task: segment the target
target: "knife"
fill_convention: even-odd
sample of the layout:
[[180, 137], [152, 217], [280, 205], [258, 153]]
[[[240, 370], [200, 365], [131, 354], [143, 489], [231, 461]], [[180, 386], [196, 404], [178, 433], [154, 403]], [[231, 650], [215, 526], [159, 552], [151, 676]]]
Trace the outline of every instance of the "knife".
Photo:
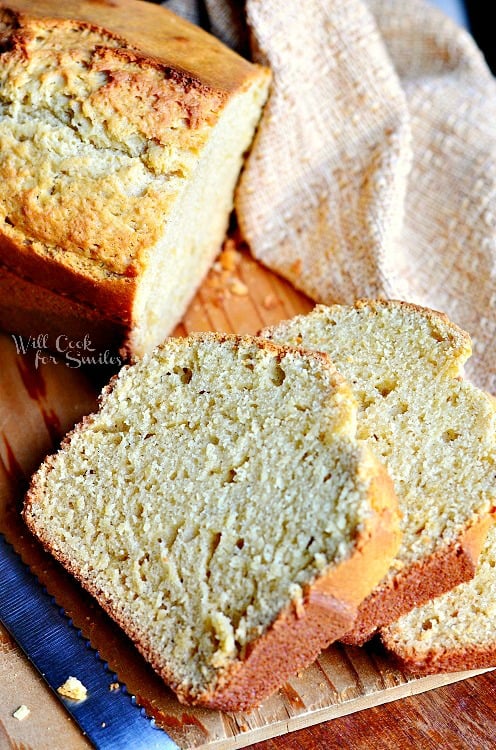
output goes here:
[[[0, 532], [0, 620], [33, 664], [97, 750], [119, 750], [126, 747], [135, 750], [179, 750], [177, 746], [163, 730], [159, 729], [122, 685], [119, 690], [112, 689], [118, 677], [110, 671], [90, 644], [72, 624], [62, 609], [41, 585]], [[87, 689], [87, 698], [77, 701], [62, 697], [57, 691], [70, 675], [79, 679]]]

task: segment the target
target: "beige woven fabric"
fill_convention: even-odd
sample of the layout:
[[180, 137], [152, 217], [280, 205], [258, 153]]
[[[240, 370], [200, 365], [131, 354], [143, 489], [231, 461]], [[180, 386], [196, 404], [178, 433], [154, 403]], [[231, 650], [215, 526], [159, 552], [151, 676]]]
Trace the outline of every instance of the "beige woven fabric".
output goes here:
[[467, 366], [468, 375], [480, 385], [496, 395], [496, 83], [471, 37], [439, 12], [420, 2], [409, 0], [406, 12], [400, 12], [400, 3], [390, 0], [368, 0], [399, 77], [408, 102], [414, 157], [409, 178], [400, 243], [405, 250], [403, 263], [398, 265], [399, 272], [408, 282], [410, 299], [442, 310], [472, 334], [475, 355]]
[[406, 101], [373, 19], [364, 5], [358, 2], [287, 1], [282, 14], [278, 0], [247, 0], [248, 20], [258, 44], [257, 59], [273, 68], [274, 86], [255, 145], [237, 195], [237, 208], [241, 229], [257, 258], [286, 277], [317, 301], [327, 302], [394, 293], [402, 280], [396, 278], [396, 238], [401, 224], [407, 175], [410, 165], [410, 134]]
[[[270, 65], [274, 75], [273, 91], [237, 193], [236, 205], [240, 227], [255, 256], [319, 302], [350, 302], [363, 295], [401, 298], [440, 309], [472, 334], [475, 346], [469, 374], [481, 387], [496, 392], [496, 85], [471, 37], [423, 0], [306, 0], [246, 0], [246, 14], [251, 33], [253, 58]], [[230, 17], [233, 25], [232, 44], [239, 44], [242, 37], [238, 34], [240, 0], [206, 0], [212, 29], [229, 41]]]

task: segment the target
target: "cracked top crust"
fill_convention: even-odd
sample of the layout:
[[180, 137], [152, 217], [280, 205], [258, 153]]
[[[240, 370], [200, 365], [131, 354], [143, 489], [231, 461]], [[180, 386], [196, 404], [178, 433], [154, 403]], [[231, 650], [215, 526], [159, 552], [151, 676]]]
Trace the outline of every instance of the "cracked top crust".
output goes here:
[[191, 172], [228, 95], [180, 69], [142, 54], [118, 35], [88, 23], [59, 19], [36, 18], [0, 7], [0, 232], [22, 253], [59, 263], [80, 275], [98, 280], [115, 278], [130, 279], [139, 274], [145, 249], [154, 245], [163, 232], [169, 207]]

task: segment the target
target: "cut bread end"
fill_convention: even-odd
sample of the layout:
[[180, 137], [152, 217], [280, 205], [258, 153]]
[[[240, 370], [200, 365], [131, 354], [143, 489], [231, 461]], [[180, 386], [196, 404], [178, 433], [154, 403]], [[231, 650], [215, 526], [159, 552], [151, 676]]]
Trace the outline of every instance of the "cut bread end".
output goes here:
[[232, 97], [220, 114], [197, 166], [184, 190], [178, 195], [167, 221], [165, 233], [157, 245], [149, 251], [146, 269], [139, 281], [133, 309], [133, 325], [124, 350], [138, 356], [150, 351], [173, 331], [182, 318], [192, 298], [220, 250], [228, 228], [229, 219], [233, 206], [233, 194], [245, 155], [250, 145], [268, 93], [269, 75], [261, 68], [259, 73], [243, 91]]

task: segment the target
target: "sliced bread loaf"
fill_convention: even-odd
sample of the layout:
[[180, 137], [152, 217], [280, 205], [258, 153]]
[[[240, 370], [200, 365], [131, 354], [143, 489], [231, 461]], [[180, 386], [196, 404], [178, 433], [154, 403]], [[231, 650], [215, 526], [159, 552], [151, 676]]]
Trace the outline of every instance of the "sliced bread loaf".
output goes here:
[[25, 335], [46, 334], [49, 347], [57, 349], [57, 336], [78, 340], [86, 334], [97, 349], [120, 348], [127, 354], [142, 354], [157, 345], [176, 326], [221, 246], [232, 208], [235, 185], [269, 90], [270, 72], [241, 58], [207, 33], [153, 4], [134, 1], [54, 0], [14, 0], [0, 11], [0, 326]]
[[402, 513], [403, 543], [392, 568], [378, 587], [363, 603], [354, 629], [344, 640], [350, 643], [363, 643], [379, 628], [392, 622], [413, 607], [441, 594], [474, 575], [478, 555], [490, 521], [488, 514], [496, 504], [496, 421], [495, 406], [491, 398], [461, 377], [463, 365], [471, 353], [470, 337], [440, 313], [395, 301], [362, 301], [353, 306], [319, 306], [307, 316], [301, 316], [262, 333], [267, 338], [327, 352], [343, 376], [348, 380], [359, 403], [358, 434], [385, 464], [394, 482]]
[[385, 574], [399, 545], [399, 522], [392, 484], [386, 473], [356, 436], [356, 405], [347, 384], [323, 354], [303, 352], [256, 338], [206, 334], [171, 340], [138, 363], [122, 370], [105, 392], [99, 412], [85, 420], [36, 473], [26, 500], [25, 517], [29, 527], [115, 618], [182, 701], [231, 710], [251, 707], [280, 685], [290, 674], [312, 661], [323, 647], [351, 629], [359, 604]]
[[403, 665], [411, 671], [424, 674], [445, 671], [454, 671], [496, 666], [496, 527], [492, 526], [489, 532], [480, 557], [476, 575], [471, 581], [461, 584], [451, 591], [420, 607], [414, 609], [394, 623], [381, 631], [381, 637], [386, 647], [393, 652]]

